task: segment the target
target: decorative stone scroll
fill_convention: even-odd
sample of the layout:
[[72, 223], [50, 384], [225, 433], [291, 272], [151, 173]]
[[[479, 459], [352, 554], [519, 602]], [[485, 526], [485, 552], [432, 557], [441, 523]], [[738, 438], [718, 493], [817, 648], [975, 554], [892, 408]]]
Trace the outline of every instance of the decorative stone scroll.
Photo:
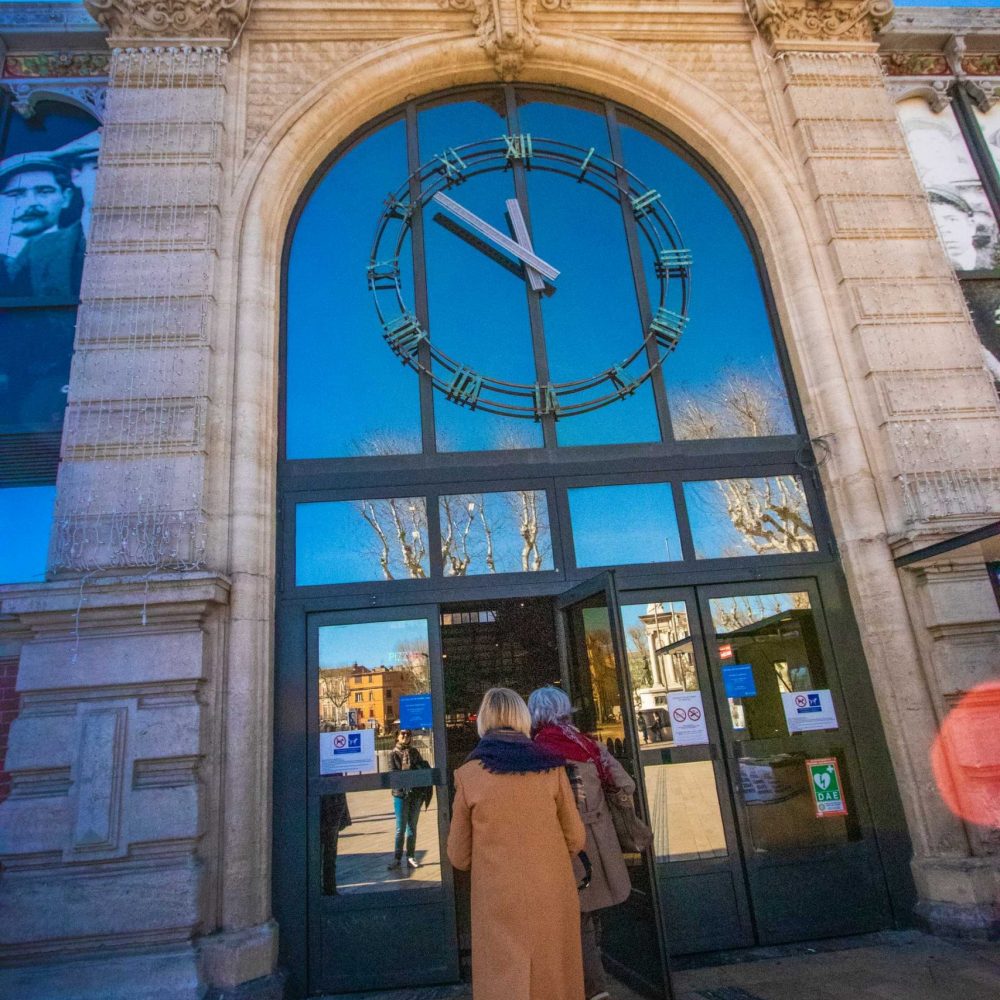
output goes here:
[[777, 48], [827, 48], [839, 43], [872, 43], [876, 33], [888, 23], [894, 11], [893, 0], [748, 0], [750, 13], [765, 39]]
[[513, 80], [519, 73], [525, 58], [539, 43], [535, 14], [537, 9], [552, 10], [570, 7], [570, 0], [440, 0], [441, 5], [452, 9], [472, 11], [478, 41], [495, 65], [498, 76], [505, 81]]
[[84, 0], [84, 6], [97, 22], [106, 29], [113, 40], [132, 39], [197, 39], [201, 40], [234, 39], [249, 11], [250, 0]]

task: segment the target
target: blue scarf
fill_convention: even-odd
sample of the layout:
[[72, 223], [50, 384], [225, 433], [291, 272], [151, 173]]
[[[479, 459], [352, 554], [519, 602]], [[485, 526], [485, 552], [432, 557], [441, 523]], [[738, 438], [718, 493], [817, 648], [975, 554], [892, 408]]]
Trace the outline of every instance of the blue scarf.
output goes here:
[[514, 730], [501, 729], [488, 731], [468, 757], [466, 761], [479, 760], [488, 772], [502, 774], [518, 774], [544, 772], [565, 766], [565, 759], [537, 745], [526, 736]]

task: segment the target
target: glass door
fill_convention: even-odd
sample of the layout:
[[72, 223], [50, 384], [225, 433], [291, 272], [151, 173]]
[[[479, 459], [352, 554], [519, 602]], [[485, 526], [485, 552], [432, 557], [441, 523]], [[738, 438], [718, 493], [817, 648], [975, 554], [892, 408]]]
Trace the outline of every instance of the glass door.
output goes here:
[[[447, 830], [447, 792], [444, 776], [444, 727], [438, 618], [434, 608], [408, 608], [385, 612], [312, 614], [308, 616], [308, 689], [309, 709], [307, 843], [309, 934], [309, 985], [311, 992], [371, 990], [453, 981], [459, 978], [450, 869], [442, 861]], [[399, 731], [410, 733], [407, 747], [396, 751]]]
[[808, 580], [699, 589], [702, 627], [708, 641], [711, 680], [730, 777], [758, 943], [769, 944], [872, 930], [889, 925], [888, 896], [838, 673], [816, 583]]
[[753, 945], [754, 937], [719, 728], [693, 589], [659, 589], [619, 594], [628, 668], [639, 740], [639, 757], [654, 835], [653, 852], [656, 881], [671, 954], [704, 952]]
[[[557, 603], [561, 628], [563, 682], [576, 710], [574, 720], [580, 729], [606, 745], [636, 782], [636, 810], [648, 823], [650, 815], [639, 760], [639, 740], [634, 712], [630, 711], [633, 695], [626, 658], [626, 649], [613, 572], [606, 572], [567, 593]], [[629, 898], [620, 906], [610, 908], [601, 914], [601, 947], [606, 971], [642, 994], [652, 998], [673, 997], [663, 943], [661, 914], [650, 851], [624, 855], [633, 887]]]

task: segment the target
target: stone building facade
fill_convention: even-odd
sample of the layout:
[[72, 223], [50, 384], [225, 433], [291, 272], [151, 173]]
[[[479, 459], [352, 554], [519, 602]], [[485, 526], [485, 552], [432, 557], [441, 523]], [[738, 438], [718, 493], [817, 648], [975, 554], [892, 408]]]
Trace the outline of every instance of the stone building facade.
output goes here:
[[[987, 114], [1000, 86], [1000, 11], [897, 10], [889, 0], [765, 0], [636, 4], [622, 0], [86, 0], [85, 5], [0, 4], [6, 67], [0, 86], [19, 114], [43, 100], [69, 100], [101, 120], [101, 154], [81, 291], [45, 581], [0, 587], [0, 676], [17, 680], [0, 702], [0, 738], [7, 737], [0, 796], [0, 993], [66, 998], [242, 996], [246, 984], [274, 991], [281, 928], [273, 918], [271, 840], [280, 302], [285, 236], [299, 198], [334, 149], [370, 121], [415, 96], [500, 80], [568, 88], [626, 105], [673, 133], [706, 160], [739, 202], [761, 247], [809, 435], [826, 457], [818, 470], [904, 809], [919, 919], [941, 933], [997, 934], [1000, 902], [1000, 834], [949, 810], [933, 781], [928, 755], [948, 711], [998, 674], [1000, 613], [986, 565], [997, 558], [983, 529], [1000, 519], [1000, 406], [965, 295], [989, 337], [999, 272], [955, 276], [897, 117], [895, 100], [959, 101]], [[993, 766], [982, 744], [960, 746], [951, 764], [974, 784]], [[965, 547], [898, 566], [913, 552], [977, 530]], [[986, 691], [976, 710], [994, 716], [999, 703]]]

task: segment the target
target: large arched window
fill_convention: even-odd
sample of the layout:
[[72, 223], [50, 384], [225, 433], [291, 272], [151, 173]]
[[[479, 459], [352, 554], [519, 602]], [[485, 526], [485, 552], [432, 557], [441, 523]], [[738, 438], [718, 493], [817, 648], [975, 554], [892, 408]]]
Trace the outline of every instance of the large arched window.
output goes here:
[[[618, 106], [547, 90], [495, 87], [412, 103], [374, 124], [338, 151], [303, 201], [288, 244], [286, 277], [283, 488], [297, 491], [291, 577], [300, 586], [516, 572], [557, 572], [573, 567], [809, 553], [818, 548], [800, 463], [806, 446], [787, 387], [766, 289], [749, 236], [730, 198], [688, 151], [648, 123]], [[605, 540], [622, 510], [642, 513], [610, 553]]]

